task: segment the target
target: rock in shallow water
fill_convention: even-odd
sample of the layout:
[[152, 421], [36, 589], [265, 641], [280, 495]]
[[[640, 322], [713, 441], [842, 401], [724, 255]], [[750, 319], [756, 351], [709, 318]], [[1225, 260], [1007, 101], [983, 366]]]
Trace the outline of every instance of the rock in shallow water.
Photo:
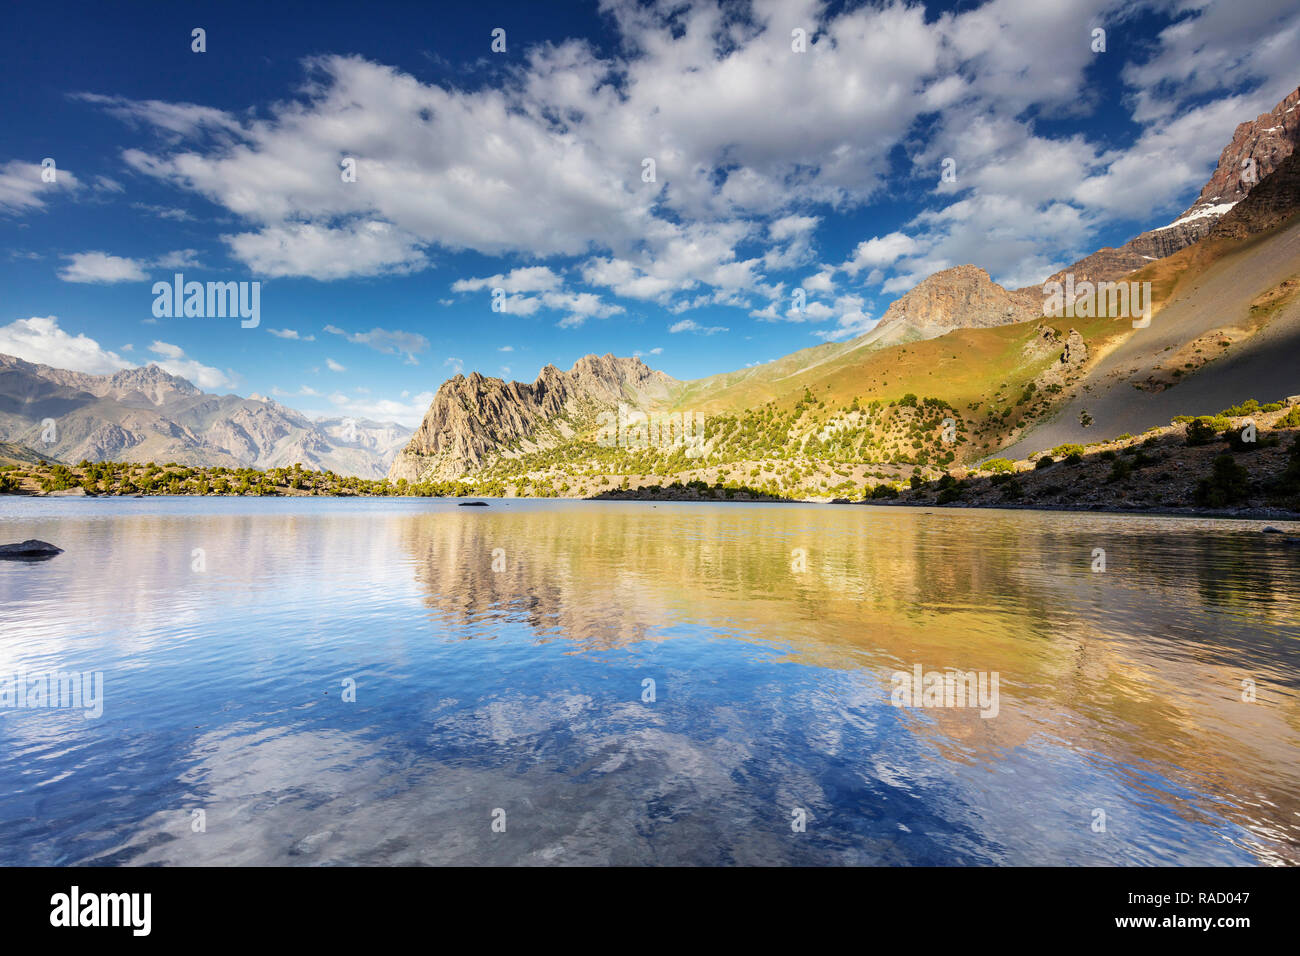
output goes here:
[[0, 559], [28, 559], [53, 557], [64, 550], [49, 543], [35, 539], [29, 539], [19, 543], [0, 545]]

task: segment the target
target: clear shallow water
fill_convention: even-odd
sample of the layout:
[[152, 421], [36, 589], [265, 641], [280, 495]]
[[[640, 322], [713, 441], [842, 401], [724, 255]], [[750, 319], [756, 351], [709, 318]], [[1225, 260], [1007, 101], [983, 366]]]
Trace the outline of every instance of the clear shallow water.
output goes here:
[[[1300, 550], [1257, 533], [1260, 524], [1114, 516], [788, 505], [496, 501], [486, 510], [430, 500], [225, 499], [53, 500], [0, 498], [0, 543], [40, 537], [67, 552], [41, 564], [0, 563], [0, 672], [103, 671], [104, 714], [0, 707], [0, 861], [6, 864], [729, 863], [866, 864], [1250, 864], [1300, 861]], [[919, 665], [999, 674], [999, 712], [891, 706], [891, 674]], [[1106, 549], [1107, 572], [1092, 573], [1093, 548]], [[1258, 700], [1241, 701], [1244, 678], [1257, 682]], [[792, 832], [793, 809], [806, 811], [806, 832]], [[492, 832], [495, 809], [505, 810], [506, 832]], [[642, 701], [644, 679], [655, 681], [655, 701]], [[346, 679], [356, 681], [356, 702], [343, 701]]]

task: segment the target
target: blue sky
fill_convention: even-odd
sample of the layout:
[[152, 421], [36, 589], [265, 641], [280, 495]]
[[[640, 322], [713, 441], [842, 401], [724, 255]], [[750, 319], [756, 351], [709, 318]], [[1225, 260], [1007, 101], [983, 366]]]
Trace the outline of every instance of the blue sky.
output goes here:
[[[933, 271], [972, 261], [1009, 286], [1033, 285], [1079, 256], [1170, 221], [1194, 200], [1236, 124], [1269, 109], [1297, 84], [1300, 8], [1284, 2], [1133, 2], [1013, 0], [946, 5], [793, 3], [467, 4], [457, 13], [422, 4], [239, 3], [11, 5], [0, 47], [7, 68], [0, 77], [0, 352], [95, 374], [154, 361], [211, 391], [265, 394], [310, 413], [418, 422], [436, 386], [459, 369], [531, 381], [546, 362], [565, 368], [585, 353], [635, 354], [680, 379], [726, 371], [866, 331], [896, 297]], [[181, 271], [187, 281], [260, 281], [259, 327], [224, 318], [154, 318], [152, 285]], [[356, 159], [356, 182], [343, 182], [343, 159]], [[206, 52], [193, 52], [192, 29], [204, 29]], [[55, 160], [55, 182], [42, 179], [43, 159]], [[495, 29], [505, 30], [505, 52], [491, 50]], [[502, 289], [505, 311], [492, 311], [492, 289]], [[956, 181], [942, 182], [943, 160], [951, 159]], [[1105, 52], [1093, 51], [1096, 28], [1105, 29]]]

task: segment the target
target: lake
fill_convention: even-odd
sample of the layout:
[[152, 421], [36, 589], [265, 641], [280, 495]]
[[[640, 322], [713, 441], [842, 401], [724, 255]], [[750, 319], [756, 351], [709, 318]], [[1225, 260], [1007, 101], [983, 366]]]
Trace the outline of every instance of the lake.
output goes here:
[[[484, 509], [436, 499], [48, 499], [0, 498], [0, 543], [39, 537], [66, 550], [48, 562], [0, 562], [0, 678], [10, 689], [0, 713], [0, 862], [7, 864], [706, 864], [958, 865], [981, 864], [1295, 864], [1300, 857], [1300, 549], [1258, 532], [1264, 523], [1113, 515], [809, 505], [494, 500]], [[83, 675], [84, 700], [40, 687], [54, 672]]]

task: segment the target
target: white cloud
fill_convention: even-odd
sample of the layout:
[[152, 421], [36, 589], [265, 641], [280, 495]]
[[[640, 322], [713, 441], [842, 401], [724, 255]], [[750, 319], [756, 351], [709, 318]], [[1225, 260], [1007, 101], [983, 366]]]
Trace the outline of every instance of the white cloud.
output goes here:
[[858, 244], [849, 260], [844, 263], [840, 268], [851, 275], [856, 275], [864, 268], [891, 265], [899, 259], [915, 252], [918, 248], [918, 242], [901, 232], [896, 231], [882, 237], [873, 237]]
[[845, 295], [835, 300], [832, 312], [837, 317], [834, 328], [815, 330], [811, 334], [826, 341], [836, 341], [855, 337], [873, 329], [878, 322], [863, 311], [865, 302], [862, 297], [855, 295]]
[[329, 370], [337, 373], [346, 371], [346, 367], [331, 358], [327, 357], [326, 364]]
[[203, 268], [198, 259], [197, 250], [191, 249], [171, 251], [155, 260], [152, 265], [159, 268], [170, 269]]
[[267, 331], [274, 336], [284, 339], [310, 342], [315, 340], [315, 335], [310, 335], [302, 336], [297, 330], [291, 329], [282, 329], [268, 328]]
[[202, 132], [232, 132], [239, 128], [238, 122], [224, 111], [199, 105], [182, 103], [169, 103], [157, 100], [135, 101], [126, 98], [87, 93], [74, 94], [75, 99], [101, 106], [112, 115], [136, 125], [145, 124], [186, 137], [192, 137]]
[[103, 252], [91, 251], [66, 256], [70, 263], [59, 272], [58, 277], [64, 282], [108, 284], [127, 281], [141, 281], [147, 278], [143, 263], [134, 259], [115, 256]]
[[1184, 112], [1183, 106], [1188, 99], [1250, 86], [1252, 91], [1238, 118], [1249, 118], [1269, 110], [1296, 86], [1295, 51], [1300, 48], [1300, 6], [1266, 0], [1237, 0], [1212, 4], [1199, 0], [1179, 4], [1180, 16], [1160, 33], [1157, 53], [1142, 62], [1126, 63], [1121, 77], [1135, 88], [1133, 118], [1143, 124], [1162, 125]]
[[50, 316], [17, 320], [0, 328], [0, 353], [12, 355], [29, 362], [96, 375], [109, 374], [133, 365], [113, 352], [102, 348], [96, 341], [82, 334], [71, 335], [59, 327], [57, 316]]
[[[333, 393], [329, 397], [332, 407], [326, 411], [319, 410], [305, 411], [310, 417], [346, 417], [383, 422], [391, 421], [411, 428], [418, 427], [432, 402], [435, 393], [427, 391], [409, 397], [404, 391], [402, 401], [387, 399], [362, 399], [340, 392]], [[304, 390], [304, 394], [317, 394]]]
[[268, 226], [261, 231], [222, 236], [235, 258], [245, 263], [255, 274], [269, 277], [304, 276], [326, 280], [385, 274], [407, 273], [423, 268], [426, 263], [417, 238], [385, 222], [371, 219], [353, 221], [344, 226], [333, 227], [299, 222]]
[[326, 327], [325, 331], [345, 336], [349, 342], [363, 345], [385, 354], [399, 354], [404, 356], [408, 364], [418, 364], [415, 355], [427, 349], [429, 345], [428, 339], [421, 334], [399, 330], [389, 330], [377, 327], [363, 333], [348, 333], [331, 325]]
[[802, 288], [809, 292], [819, 292], [829, 294], [834, 291], [834, 267], [826, 266], [820, 271], [804, 279], [801, 284]]
[[205, 365], [187, 356], [179, 346], [156, 340], [150, 346], [150, 350], [161, 358], [153, 362], [168, 372], [186, 379], [205, 391], [214, 391], [220, 389], [233, 389], [237, 386], [236, 376]]
[[726, 332], [730, 330], [725, 327], [716, 326], [706, 327], [700, 325], [693, 320], [687, 319], [677, 321], [668, 328], [669, 333], [692, 332], [705, 335], [712, 335], [721, 332]]
[[815, 229], [820, 221], [820, 217], [792, 215], [777, 219], [769, 225], [768, 230], [771, 237], [775, 240], [781, 241], [806, 234]]
[[545, 266], [515, 268], [507, 275], [498, 274], [487, 278], [474, 278], [457, 280], [452, 285], [452, 290], [458, 292], [477, 291], [485, 289], [501, 288], [507, 293], [542, 292], [557, 290], [563, 283], [562, 277]]
[[148, 278], [148, 269], [154, 268], [171, 269], [202, 268], [197, 258], [197, 251], [192, 249], [172, 251], [152, 260], [116, 256], [102, 251], [90, 251], [63, 256], [70, 262], [57, 275], [62, 281], [80, 283], [109, 284], [128, 281], [142, 281]]
[[31, 163], [18, 160], [11, 160], [0, 167], [0, 213], [19, 214], [43, 209], [47, 198], [57, 191], [73, 192], [80, 188], [80, 183], [70, 171], [54, 167], [55, 182], [46, 182], [43, 175], [45, 168], [39, 163]]
[[549, 309], [566, 311], [568, 314], [557, 324], [562, 327], [572, 327], [581, 325], [589, 318], [604, 318], [623, 313], [625, 309], [620, 305], [603, 302], [600, 296], [592, 293], [548, 292], [541, 296], [542, 303]]
[[[586, 285], [679, 312], [706, 302], [750, 309], [749, 296], [774, 299], [772, 273], [813, 266], [819, 210], [849, 212], [894, 191], [898, 150], [908, 154], [916, 181], [933, 191], [934, 207], [896, 231], [865, 240], [839, 269], [892, 290], [937, 265], [973, 261], [1007, 282], [1050, 269], [1062, 255], [1088, 252], [1100, 227], [1177, 206], [1201, 183], [1237, 121], [1269, 107], [1293, 87], [1300, 12], [1270, 0], [1211, 3], [1200, 0], [991, 0], [973, 8], [946, 13], [898, 0], [851, 5], [759, 0], [751, 5], [608, 2], [601, 8], [618, 35], [598, 46], [578, 39], [527, 46], [499, 83], [464, 89], [427, 83], [397, 69], [352, 55], [311, 58], [304, 90], [255, 112], [233, 113], [193, 104], [82, 96], [123, 120], [161, 131], [165, 141], [122, 154], [130, 168], [207, 198], [242, 221], [226, 239], [232, 255], [260, 275], [337, 279], [426, 269], [430, 252], [469, 250], [491, 256], [574, 257]], [[506, 288], [508, 314], [529, 315], [546, 306], [540, 295], [568, 293], [550, 265], [529, 265], [452, 284], [458, 293]], [[1103, 109], [1127, 109], [1145, 132], [1122, 146], [1059, 132], [1059, 121]], [[1130, 86], [1121, 102], [1102, 104], [1088, 34], [1094, 24], [1111, 28], [1113, 67]], [[1115, 33], [1140, 9], [1173, 18], [1151, 47], [1121, 53]], [[808, 290], [832, 295], [834, 273], [825, 269], [803, 280]], [[941, 159], [956, 158], [959, 181], [935, 189]], [[809, 31], [806, 54], [789, 49], [793, 22]], [[340, 156], [357, 158], [357, 182], [340, 182]], [[9, 203], [31, 208], [31, 183], [26, 179]], [[656, 182], [641, 181], [641, 160], [656, 161]], [[569, 309], [561, 323], [576, 324], [590, 315]], [[1237, 94], [1206, 105], [1208, 93]]]

